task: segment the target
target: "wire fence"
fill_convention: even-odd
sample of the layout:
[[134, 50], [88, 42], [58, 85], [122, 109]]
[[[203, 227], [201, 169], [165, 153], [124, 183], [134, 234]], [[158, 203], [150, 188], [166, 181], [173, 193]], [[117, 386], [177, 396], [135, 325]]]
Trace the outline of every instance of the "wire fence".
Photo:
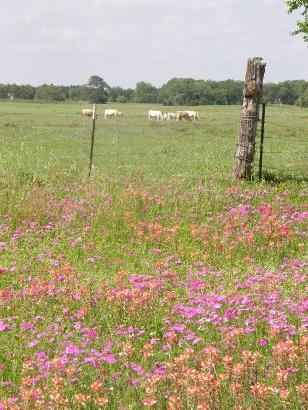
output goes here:
[[[277, 175], [287, 175], [291, 174], [296, 175], [300, 178], [307, 175], [308, 151], [308, 126], [296, 123], [292, 124], [286, 122], [278, 122], [274, 114], [274, 110], [268, 110], [264, 121], [265, 127], [265, 135], [263, 145], [263, 162], [261, 172], [263, 176], [267, 173], [274, 173]], [[60, 148], [64, 141], [72, 140], [77, 143], [80, 150], [79, 154], [87, 167], [90, 148], [90, 140], [92, 125], [92, 121], [88, 118], [82, 117], [79, 113], [80, 117], [71, 118], [61, 117], [61, 125], [53, 122], [51, 127], [43, 122], [28, 127], [28, 134], [22, 135], [19, 127], [15, 125], [14, 120], [11, 116], [1, 117], [4, 127], [0, 128], [1, 135], [5, 135], [8, 130], [11, 138], [2, 139], [1, 143], [13, 145], [21, 151], [28, 145], [34, 152], [46, 149], [50, 145], [56, 142]], [[222, 121], [218, 124], [224, 131], [222, 137], [228, 135], [228, 130], [230, 125], [236, 126], [237, 122], [234, 117], [222, 117]], [[213, 122], [205, 121], [201, 121], [197, 126], [203, 128], [207, 133], [211, 132], [211, 128], [217, 128], [217, 124]], [[255, 164], [259, 163], [260, 155], [260, 131], [259, 129], [255, 147], [256, 154], [255, 157]], [[114, 135], [112, 141], [112, 146], [118, 145], [118, 136]], [[98, 122], [98, 132], [101, 132], [102, 126], [101, 117]], [[54, 136], [54, 129], [59, 127], [59, 135]], [[64, 159], [69, 154], [68, 151], [62, 153]], [[129, 151], [124, 154], [129, 156], [133, 153]], [[94, 156], [99, 155], [96, 151], [94, 146]], [[100, 140], [95, 142], [95, 144], [101, 144]], [[295, 122], [296, 119], [290, 119]], [[48, 136], [50, 132], [50, 141]], [[230, 159], [232, 154], [230, 150]], [[143, 155], [142, 151], [139, 155]]]
[[308, 126], [304, 125], [300, 125], [288, 124], [272, 120], [271, 115], [265, 116], [265, 105], [264, 108], [264, 118], [261, 119], [264, 121], [264, 141], [261, 145], [260, 128], [258, 131], [256, 146], [255, 164], [258, 161], [261, 166], [261, 169], [259, 165], [259, 177], [263, 177], [269, 174], [274, 174], [278, 176], [288, 175], [292, 174], [300, 179], [308, 179], [307, 167], [308, 161]]

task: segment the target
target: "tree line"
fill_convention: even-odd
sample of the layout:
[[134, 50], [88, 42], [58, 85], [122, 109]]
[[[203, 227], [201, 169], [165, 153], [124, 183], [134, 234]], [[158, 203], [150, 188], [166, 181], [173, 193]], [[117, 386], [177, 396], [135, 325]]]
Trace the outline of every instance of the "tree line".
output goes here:
[[[142, 81], [137, 83], [135, 89], [109, 86], [100, 76], [92, 75], [85, 85], [72, 85], [68, 86], [45, 84], [35, 87], [30, 85], [0, 84], [0, 99], [19, 99], [39, 101], [82, 101], [92, 103], [104, 103], [108, 102], [125, 103], [159, 103], [167, 106], [178, 105], [219, 105], [242, 104], [244, 82], [232, 80], [219, 81], [205, 80], [196, 80], [189, 78], [173, 78], [159, 88], [149, 83]], [[302, 80], [294, 80], [277, 83], [268, 83], [263, 85], [263, 100], [268, 103], [297, 105], [303, 107], [308, 107], [308, 81]]]

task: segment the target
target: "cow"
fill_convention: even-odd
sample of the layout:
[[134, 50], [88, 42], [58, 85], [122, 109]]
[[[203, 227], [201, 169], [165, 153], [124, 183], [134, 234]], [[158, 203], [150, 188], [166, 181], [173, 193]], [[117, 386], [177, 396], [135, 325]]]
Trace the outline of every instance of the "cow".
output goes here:
[[124, 113], [119, 111], [116, 109], [105, 109], [104, 113], [104, 117], [107, 118], [111, 117], [115, 117], [124, 115]]
[[93, 109], [82, 109], [81, 114], [86, 117], [92, 117], [93, 113]]
[[187, 111], [177, 111], [176, 114], [176, 119], [177, 121], [182, 120], [180, 121], [184, 120], [191, 121], [191, 118]]
[[199, 120], [199, 114], [195, 111], [186, 111], [192, 120]]
[[168, 112], [167, 116], [167, 120], [176, 120], [177, 118], [177, 117], [176, 113]]
[[159, 121], [159, 120], [163, 120], [163, 115], [161, 111], [153, 110], [149, 110], [148, 113], [148, 118], [149, 120], [156, 119]]
[[167, 120], [168, 118], [168, 114], [166, 113], [162, 113], [163, 115], [163, 120]]

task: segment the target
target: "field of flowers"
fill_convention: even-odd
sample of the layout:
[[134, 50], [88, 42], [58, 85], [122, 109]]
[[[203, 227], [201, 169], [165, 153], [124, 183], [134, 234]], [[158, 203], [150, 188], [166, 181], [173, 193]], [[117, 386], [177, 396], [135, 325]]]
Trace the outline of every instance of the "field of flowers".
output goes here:
[[[233, 181], [232, 174], [221, 176], [217, 158], [217, 176], [195, 173], [188, 177], [173, 174], [155, 178], [138, 165], [136, 173], [124, 176], [95, 174], [91, 180], [60, 169], [50, 182], [43, 181], [42, 176], [26, 178], [19, 166], [2, 171], [0, 195], [0, 410], [55, 409], [141, 409], [194, 410], [304, 409], [307, 404], [307, 317], [308, 303], [305, 283], [308, 263], [307, 252], [308, 188], [306, 182], [298, 180], [279, 183]], [[178, 163], [163, 152], [159, 168], [170, 160], [168, 171]], [[119, 158], [119, 152], [111, 152], [114, 158]]]

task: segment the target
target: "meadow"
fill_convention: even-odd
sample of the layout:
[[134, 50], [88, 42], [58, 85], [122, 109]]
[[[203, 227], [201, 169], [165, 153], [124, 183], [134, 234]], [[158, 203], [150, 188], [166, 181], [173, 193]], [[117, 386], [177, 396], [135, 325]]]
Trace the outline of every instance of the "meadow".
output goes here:
[[213, 106], [191, 107], [201, 114], [197, 123], [157, 122], [146, 119], [149, 107], [171, 112], [181, 107], [164, 107], [135, 104], [111, 105], [127, 114], [121, 118], [105, 120], [102, 114], [105, 106], [98, 106], [92, 176], [88, 178], [91, 120], [80, 116], [80, 110], [87, 105], [70, 103], [46, 104], [10, 101], [0, 103], [0, 409], [134, 409], [203, 410], [298, 409], [306, 407], [308, 392], [307, 373], [307, 302], [305, 284], [308, 261], [307, 252], [308, 110], [294, 107], [267, 106], [267, 115], [263, 180], [241, 181], [233, 179], [234, 153], [240, 118], [240, 106]]

